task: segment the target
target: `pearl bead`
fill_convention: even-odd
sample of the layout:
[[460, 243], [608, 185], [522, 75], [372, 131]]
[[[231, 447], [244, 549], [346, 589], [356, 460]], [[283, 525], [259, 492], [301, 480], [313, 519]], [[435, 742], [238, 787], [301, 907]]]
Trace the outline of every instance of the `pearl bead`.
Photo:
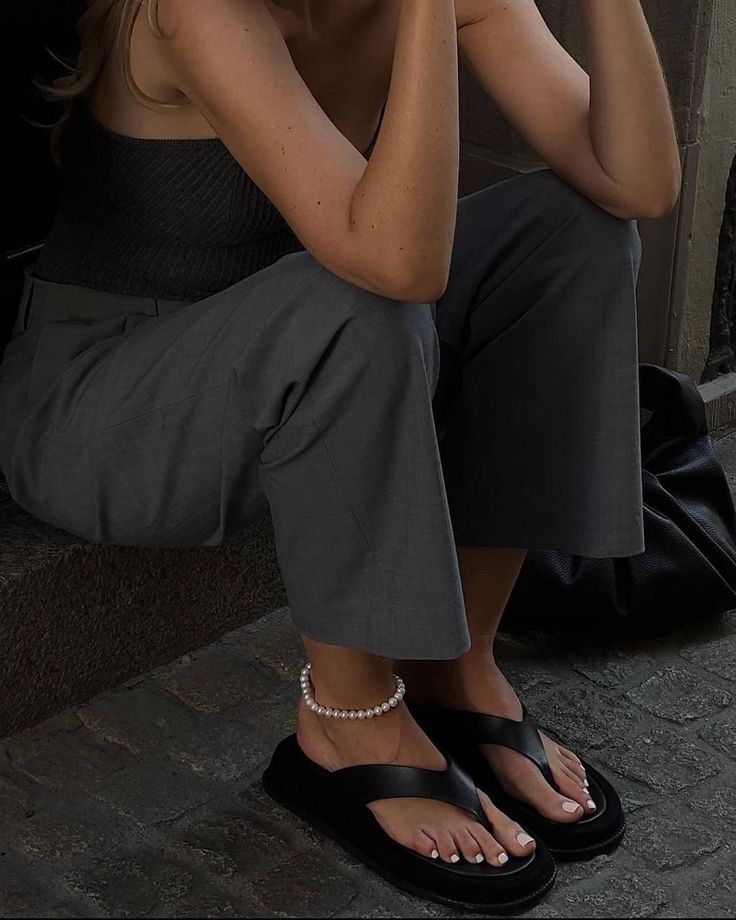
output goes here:
[[352, 721], [370, 719], [377, 717], [397, 707], [405, 695], [405, 683], [397, 674], [393, 675], [396, 688], [394, 694], [384, 702], [373, 707], [357, 710], [343, 710], [336, 708], [323, 706], [314, 698], [314, 687], [310, 678], [311, 664], [308, 662], [300, 672], [300, 678], [301, 694], [307, 707], [313, 712], [321, 716]]

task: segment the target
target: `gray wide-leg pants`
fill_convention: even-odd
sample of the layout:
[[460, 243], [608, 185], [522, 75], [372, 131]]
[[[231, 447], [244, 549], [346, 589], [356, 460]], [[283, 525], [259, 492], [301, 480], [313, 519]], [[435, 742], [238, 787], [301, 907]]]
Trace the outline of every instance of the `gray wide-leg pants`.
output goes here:
[[16, 502], [38, 517], [95, 543], [169, 547], [218, 544], [271, 509], [278, 558], [296, 627], [311, 638], [395, 658], [453, 658], [469, 647], [455, 545], [544, 547], [591, 556], [631, 555], [643, 551], [635, 286], [641, 251], [635, 222], [613, 218], [550, 172], [545, 170], [500, 183], [460, 199], [450, 283], [437, 304], [404, 303], [367, 292], [330, 272], [305, 251], [290, 254], [231, 287], [193, 305], [114, 295], [29, 278], [13, 335], [0, 364], [0, 465]]

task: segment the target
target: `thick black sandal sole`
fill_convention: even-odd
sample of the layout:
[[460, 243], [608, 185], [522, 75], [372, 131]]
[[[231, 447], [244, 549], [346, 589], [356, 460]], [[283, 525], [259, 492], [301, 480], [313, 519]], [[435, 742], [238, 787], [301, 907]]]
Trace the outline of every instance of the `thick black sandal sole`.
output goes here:
[[557, 876], [556, 866], [546, 883], [522, 898], [505, 902], [469, 902], [453, 899], [418, 887], [402, 877], [391, 872], [367, 855], [348, 838], [343, 835], [318, 814], [308, 808], [301, 802], [294, 802], [274, 783], [270, 782], [267, 770], [261, 781], [265, 792], [278, 804], [328, 838], [332, 840], [353, 856], [364, 866], [399, 889], [412, 896], [470, 912], [506, 914], [513, 913], [537, 903], [545, 897], [555, 884]]

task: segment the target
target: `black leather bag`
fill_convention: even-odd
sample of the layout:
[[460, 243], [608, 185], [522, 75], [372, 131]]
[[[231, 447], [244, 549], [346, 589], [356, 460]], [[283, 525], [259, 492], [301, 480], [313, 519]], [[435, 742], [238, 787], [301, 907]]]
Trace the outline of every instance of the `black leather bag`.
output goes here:
[[651, 364], [639, 364], [641, 406], [653, 413], [641, 429], [645, 551], [629, 558], [595, 559], [530, 549], [504, 613], [503, 628], [577, 626], [589, 627], [623, 620], [659, 626], [719, 614], [736, 607], [736, 513], [726, 478], [709, 436], [703, 399], [693, 381], [684, 374]]

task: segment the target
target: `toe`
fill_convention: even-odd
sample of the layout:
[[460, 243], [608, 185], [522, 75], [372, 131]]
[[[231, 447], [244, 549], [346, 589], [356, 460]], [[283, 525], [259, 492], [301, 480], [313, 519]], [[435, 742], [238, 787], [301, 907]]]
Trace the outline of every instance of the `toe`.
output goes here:
[[541, 814], [551, 820], [563, 823], [572, 823], [584, 816], [584, 810], [582, 804], [572, 795], [560, 795], [551, 787], [541, 773], [535, 769], [520, 771], [516, 783], [516, 795], [534, 808]]
[[439, 851], [435, 839], [429, 834], [422, 830], [417, 830], [415, 834], [404, 844], [424, 856], [436, 859], [439, 859]]
[[591, 807], [587, 804], [592, 801], [588, 791], [581, 787], [581, 783], [580, 779], [569, 771], [562, 769], [554, 771], [555, 780], [562, 795], [568, 798], [578, 804], [586, 811], [590, 813], [595, 811], [595, 807]]
[[430, 834], [435, 840], [440, 859], [450, 863], [457, 863], [461, 858], [457, 844], [452, 834], [444, 828], [433, 831], [427, 829], [425, 832]]
[[565, 764], [570, 767], [582, 780], [586, 777], [586, 772], [581, 760], [575, 753], [563, 747], [558, 746], [558, 751], [561, 757], [569, 763]]
[[516, 856], [527, 855], [535, 850], [537, 842], [519, 824], [513, 821], [499, 809], [495, 806], [486, 794], [479, 791], [479, 796], [484, 810], [493, 830], [493, 837], [508, 854]]
[[453, 835], [460, 853], [467, 862], [474, 863], [484, 862], [485, 858], [484, 850], [471, 832], [471, 826], [464, 826], [453, 833]]
[[475, 822], [470, 825], [469, 830], [483, 854], [485, 861], [494, 866], [504, 866], [508, 861], [509, 857], [505, 847], [485, 828], [480, 824]]

